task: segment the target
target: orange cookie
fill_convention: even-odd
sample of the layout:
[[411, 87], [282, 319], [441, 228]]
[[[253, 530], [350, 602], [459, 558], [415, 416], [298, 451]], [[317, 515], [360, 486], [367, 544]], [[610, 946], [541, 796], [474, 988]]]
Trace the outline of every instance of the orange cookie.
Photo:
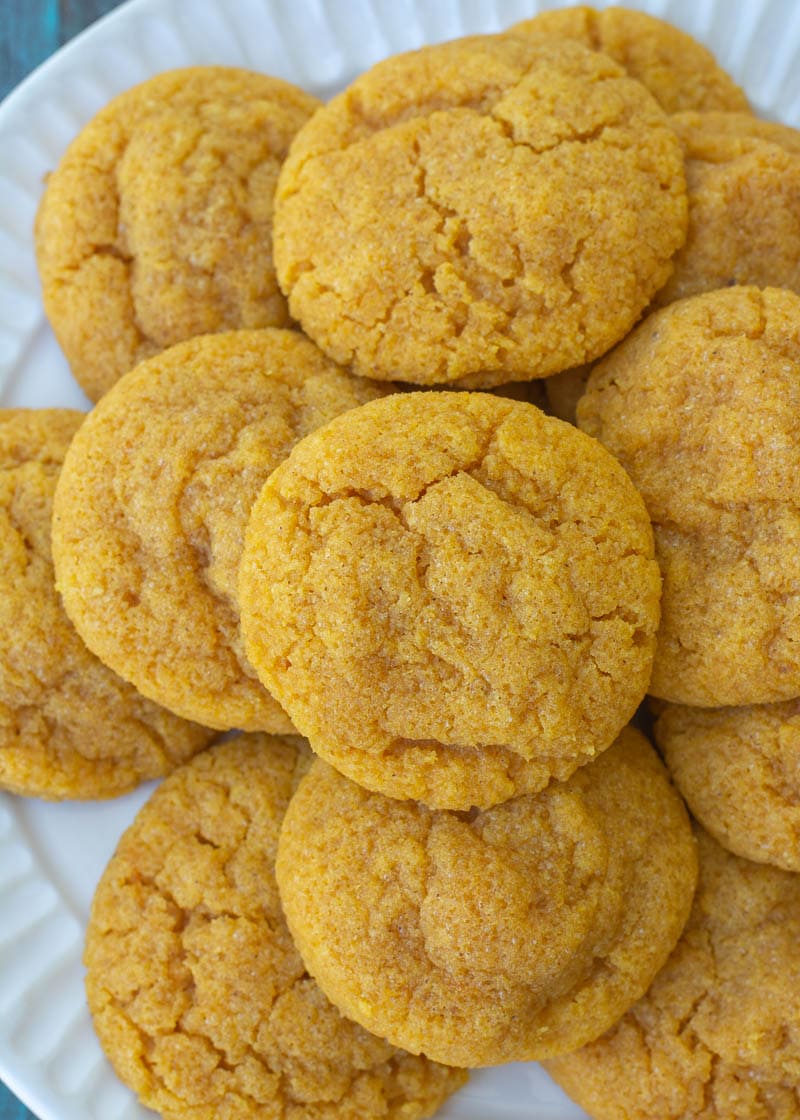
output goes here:
[[527, 404], [487, 393], [400, 393], [349, 412], [303, 440], [269, 479], [253, 508], [240, 569], [241, 625], [250, 662], [320, 756], [369, 789], [443, 808], [484, 807], [565, 777], [608, 746], [635, 711], [648, 685], [659, 607], [660, 584], [646, 511], [626, 474], [596, 441]]
[[800, 876], [730, 855], [699, 830], [699, 884], [692, 912], [684, 933], [669, 960], [646, 995], [605, 1036], [576, 1052], [547, 1062], [548, 1071], [581, 1107], [597, 1120], [791, 1120], [800, 1114], [798, 1079], [800, 1057]]
[[300, 437], [342, 412], [385, 391], [339, 370], [298, 332], [269, 329], [205, 335], [164, 351], [130, 371], [89, 415], [67, 457], [55, 500], [53, 542], [58, 584], [67, 611], [89, 648], [142, 692], [180, 714], [221, 729], [292, 731], [291, 721], [255, 677], [241, 646], [236, 593], [237, 569], [249, 510], [265, 479]]
[[189, 723], [154, 705], [104, 666], [86, 648], [66, 616], [55, 590], [50, 544], [50, 523], [54, 489], [66, 451], [85, 416], [73, 410], [44, 409], [40, 410], [0, 410], [0, 787], [15, 793], [51, 799], [105, 798], [121, 794], [145, 780], [161, 776], [209, 744], [214, 732]]
[[694, 815], [719, 843], [734, 853], [755, 861], [771, 863], [791, 871], [800, 872], [800, 699], [782, 703], [738, 708], [700, 709], [677, 705], [661, 704], [654, 728], [656, 739], [675, 782]]
[[686, 243], [674, 259], [674, 273], [654, 301], [661, 306], [680, 298], [734, 284], [789, 288], [800, 293], [800, 131], [779, 124], [760, 120], [748, 113], [682, 113], [670, 119], [684, 147], [689, 198], [689, 230]]
[[298, 135], [280, 175], [275, 210], [275, 261], [293, 316], [325, 351], [365, 376], [424, 384], [456, 383], [475, 388], [540, 377], [600, 356], [625, 334], [671, 272], [670, 261], [686, 234], [686, 196], [681, 149], [661, 110], [648, 92], [610, 59], [567, 39], [477, 35], [386, 59], [316, 113]]
[[701, 707], [766, 703], [800, 696], [800, 428], [800, 296], [788, 290], [733, 287], [681, 300], [648, 317], [613, 353], [595, 366], [577, 410], [579, 426], [602, 442], [619, 459], [643, 497], [654, 526], [656, 549], [664, 580], [661, 622], [650, 690], [658, 698]]
[[538, 794], [519, 797], [485, 811], [450, 813], [369, 793], [320, 761], [315, 762], [288, 808], [280, 838], [277, 875], [286, 918], [306, 966], [325, 992], [348, 1016], [405, 1049], [456, 1065], [481, 1066], [539, 1058], [568, 1051], [601, 1034], [643, 993], [672, 950], [688, 915], [696, 879], [694, 844], [686, 812], [655, 752], [640, 733], [627, 728], [613, 747], [564, 783], [554, 782]]
[[671, 24], [644, 12], [615, 5], [602, 10], [579, 6], [544, 12], [509, 28], [509, 34], [541, 37], [556, 35], [576, 40], [611, 57], [649, 90], [667, 113], [695, 110], [745, 111], [749, 107], [744, 93], [718, 64], [711, 53], [691, 36]]
[[293, 944], [280, 909], [274, 871], [279, 825], [306, 757], [300, 741], [255, 735], [226, 742], [178, 771], [158, 789], [123, 836], [101, 880], [92, 905], [85, 952], [87, 997], [99, 1039], [121, 1079], [166, 1120], [253, 1120], [278, 1117], [293, 1120], [415, 1120], [432, 1115], [467, 1075], [403, 1053], [343, 1018], [310, 979]]
[[221, 330], [288, 325], [288, 311], [277, 285], [271, 257], [273, 196], [279, 168], [294, 135], [320, 102], [284, 81], [236, 68], [202, 66], [163, 73], [118, 96], [83, 129], [49, 178], [36, 223], [36, 246], [46, 312], [75, 377], [94, 401], [137, 362], [188, 337]]

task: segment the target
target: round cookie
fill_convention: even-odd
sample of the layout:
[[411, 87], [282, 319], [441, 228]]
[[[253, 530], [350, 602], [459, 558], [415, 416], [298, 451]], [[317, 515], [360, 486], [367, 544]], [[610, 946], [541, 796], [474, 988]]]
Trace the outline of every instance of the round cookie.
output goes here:
[[290, 732], [292, 724], [249, 667], [240, 640], [236, 589], [237, 569], [249, 510], [265, 479], [299, 438], [336, 415], [382, 393], [383, 389], [339, 370], [299, 333], [268, 328], [261, 331], [224, 332], [186, 341], [140, 364], [117, 383], [87, 418], [67, 457], [54, 502], [53, 544], [57, 581], [67, 611], [89, 648], [140, 691], [182, 715], [217, 728]]
[[656, 739], [677, 786], [694, 815], [721, 845], [740, 856], [758, 862], [767, 862], [794, 872], [800, 871], [800, 699], [782, 703], [738, 708], [702, 709], [662, 704], [654, 728]]
[[656, 550], [664, 579], [662, 616], [650, 690], [658, 698], [702, 707], [737, 706], [791, 699], [800, 694], [800, 552], [800, 436], [796, 419], [800, 408], [800, 296], [788, 290], [736, 287], [700, 295], [672, 304], [647, 318], [609, 357], [595, 365], [577, 411], [579, 427], [601, 440], [624, 466], [645, 501], [654, 527]]
[[269, 479], [252, 510], [240, 570], [241, 624], [249, 660], [317, 753], [355, 781], [393, 797], [411, 797], [439, 808], [484, 807], [567, 776], [610, 744], [635, 710], [647, 687], [658, 619], [660, 584], [646, 511], [626, 474], [598, 443], [527, 404], [485, 393], [418, 392], [389, 396], [343, 415], [303, 440]]
[[645, 12], [618, 6], [597, 10], [585, 5], [543, 12], [510, 28], [508, 34], [542, 37], [555, 35], [573, 39], [614, 59], [628, 74], [646, 87], [668, 114], [688, 110], [713, 111], [746, 111], [749, 107], [744, 93], [717, 63], [712, 53], [691, 36], [672, 25]]
[[605, 1036], [572, 1054], [548, 1061], [548, 1073], [596, 1120], [790, 1120], [799, 1114], [798, 1071], [800, 1064], [800, 953], [800, 876], [735, 857], [698, 831], [699, 883], [694, 905], [683, 936], [647, 994]]
[[762, 121], [747, 113], [682, 113], [670, 119], [684, 147], [689, 198], [689, 229], [687, 241], [674, 259], [674, 273], [654, 301], [658, 307], [687, 296], [735, 284], [789, 288], [800, 293], [800, 131], [772, 122]]
[[425, 48], [382, 61], [324, 107], [302, 128], [282, 169], [276, 194], [274, 253], [279, 279], [295, 318], [326, 353], [366, 376], [425, 384], [456, 383], [472, 388], [541, 377], [599, 356], [625, 335], [671, 271], [670, 259], [686, 236], [684, 167], [677, 139], [653, 98], [610, 59], [569, 40], [478, 36]]
[[317, 759], [298, 789], [282, 826], [276, 869], [286, 919], [309, 971], [344, 1014], [407, 1050], [459, 1066], [482, 1066], [536, 1059], [568, 1051], [601, 1034], [644, 992], [674, 946], [688, 915], [696, 879], [694, 844], [686, 812], [653, 749], [637, 731], [625, 729], [614, 746], [567, 781], [480, 812], [450, 813], [369, 793]]
[[80, 133], [48, 180], [36, 221], [36, 247], [46, 313], [75, 377], [93, 401], [139, 361], [190, 336], [229, 329], [288, 325], [288, 310], [277, 283], [271, 257], [273, 196], [279, 168], [294, 135], [320, 104], [316, 99], [284, 81], [233, 67], [203, 66], [162, 73], [115, 98]]
[[50, 544], [50, 523], [53, 494], [66, 451], [84, 416], [80, 412], [57, 409], [27, 410], [0, 410], [0, 788], [14, 793], [50, 799], [105, 798], [122, 794], [143, 781], [161, 776], [206, 746], [214, 734], [205, 728], [184, 721], [145, 699], [97, 660], [83, 644], [65, 614], [55, 590]]
[[467, 1076], [401, 1052], [342, 1017], [306, 973], [281, 913], [273, 869], [280, 821], [307, 756], [299, 741], [254, 735], [238, 737], [199, 757], [162, 784], [121, 839], [96, 891], [88, 927], [85, 953], [87, 998], [100, 1041], [121, 1079], [166, 1120], [215, 1120], [281, 1116], [287, 1120], [362, 1120], [366, 1117], [407, 1120], [430, 1116]]

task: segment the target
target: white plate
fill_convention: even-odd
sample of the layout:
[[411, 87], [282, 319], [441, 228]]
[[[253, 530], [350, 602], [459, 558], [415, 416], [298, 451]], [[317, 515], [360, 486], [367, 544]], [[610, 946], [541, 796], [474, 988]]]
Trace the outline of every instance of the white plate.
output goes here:
[[[43, 317], [34, 263], [31, 230], [43, 179], [78, 129], [113, 95], [161, 70], [186, 64], [219, 63], [242, 65], [281, 76], [325, 98], [383, 55], [470, 32], [499, 30], [554, 3], [534, 0], [130, 0], [54, 56], [0, 105], [0, 403], [4, 406], [90, 406], [71, 378]], [[82, 932], [95, 884], [119, 836], [149, 792], [149, 786], [114, 802], [52, 805], [0, 795], [0, 1076], [42, 1120], [145, 1120], [149, 1115], [117, 1080], [95, 1041], [83, 996]], [[629, 4], [669, 19], [705, 42], [742, 85], [762, 114], [800, 125], [800, 4], [792, 0], [630, 0]], [[579, 1120], [584, 1114], [568, 1101], [537, 1066], [530, 1064], [480, 1072], [438, 1115], [454, 1120]]]

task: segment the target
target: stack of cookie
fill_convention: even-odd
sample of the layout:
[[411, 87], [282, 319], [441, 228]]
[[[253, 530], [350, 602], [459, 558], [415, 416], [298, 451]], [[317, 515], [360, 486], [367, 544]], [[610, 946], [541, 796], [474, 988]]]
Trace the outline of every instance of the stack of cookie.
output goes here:
[[610, 1120], [657, 1116], [791, 1117], [798, 1115], [798, 1006], [793, 983], [800, 930], [800, 846], [798, 842], [798, 696], [800, 685], [797, 626], [800, 582], [797, 409], [800, 404], [800, 297], [792, 290], [741, 286], [691, 296], [652, 314], [608, 357], [595, 366], [577, 406], [578, 423], [612, 449], [638, 486], [652, 519], [663, 578], [662, 615], [650, 689], [655, 701], [655, 738], [692, 812], [712, 836], [701, 833], [700, 890], [685, 935], [651, 992], [607, 1035], [586, 1049], [554, 1061], [553, 1074], [592, 1115]]
[[[281, 81], [213, 66], [165, 74], [116, 99], [78, 137], [47, 185], [35, 231], [46, 309], [76, 376], [96, 405], [88, 417], [47, 411], [3, 417], [11, 571], [27, 573], [32, 624], [57, 634], [58, 673], [39, 636], [34, 690], [19, 670], [2, 698], [12, 730], [0, 747], [0, 784], [17, 792], [56, 797], [107, 796], [174, 769], [122, 839], [97, 891], [87, 939], [88, 995], [100, 1039], [121, 1077], [165, 1117], [401, 1118], [430, 1116], [473, 1067], [539, 1058], [594, 1117], [796, 1117], [800, 1005], [768, 970], [798, 975], [797, 706], [800, 693], [796, 385], [800, 364], [800, 143], [792, 129], [755, 120], [741, 92], [698, 43], [641, 12], [579, 8], [547, 13], [496, 36], [476, 36], [384, 60], [325, 106]], [[716, 839], [695, 830], [658, 754], [630, 722], [648, 691], [658, 701], [655, 737], [691, 809]], [[112, 735], [90, 737], [74, 712], [100, 689], [124, 698], [101, 717]], [[528, 403], [543, 382], [558, 410], [582, 431]], [[219, 732], [246, 732], [196, 755]]]
[[685, 815], [649, 745], [633, 730], [612, 743], [635, 710], [649, 677], [660, 590], [647, 521], [625, 474], [599, 445], [530, 406], [485, 394], [399, 394], [352, 410], [305, 438], [271, 475], [251, 513], [240, 570], [240, 609], [248, 658], [323, 760], [316, 762], [288, 812], [277, 872], [289, 923], [309, 968], [337, 1005], [363, 1025], [405, 1047], [456, 1065], [488, 1065], [564, 1052], [595, 1036], [646, 988], [682, 929], [694, 886], [694, 851]]
[[[671, 278], [654, 299], [655, 311], [601, 363], [558, 375], [548, 386], [549, 401], [610, 449], [631, 475], [649, 510], [663, 579], [662, 615], [651, 684], [655, 739], [698, 824], [700, 875], [698, 892], [685, 934], [646, 998], [595, 1044], [547, 1063], [552, 1075], [597, 1120], [723, 1116], [738, 1119], [799, 1116], [797, 971], [800, 922], [798, 810], [800, 748], [798, 744], [798, 517], [796, 421], [800, 367], [800, 138], [795, 130], [739, 112], [679, 111], [670, 119], [685, 149], [690, 229]], [[587, 21], [602, 42], [616, 16], [609, 12]], [[548, 18], [568, 22], [575, 16], [560, 13]]]

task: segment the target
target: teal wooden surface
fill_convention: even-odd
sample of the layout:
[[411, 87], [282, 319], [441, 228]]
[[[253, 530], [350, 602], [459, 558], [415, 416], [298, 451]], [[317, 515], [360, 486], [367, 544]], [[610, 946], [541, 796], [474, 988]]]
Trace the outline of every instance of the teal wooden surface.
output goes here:
[[[67, 41], [101, 16], [119, 5], [122, 0], [0, 0], [0, 99], [13, 88], [31, 71]], [[0, 1120], [34, 1120], [33, 1114], [0, 1082]]]
[[62, 45], [101, 16], [119, 5], [122, 0], [0, 0], [0, 98], [4, 97], [20, 80]]
[[5, 1086], [0, 1083], [0, 1117], [4, 1120], [34, 1120], [33, 1115], [22, 1103], [17, 1100]]

